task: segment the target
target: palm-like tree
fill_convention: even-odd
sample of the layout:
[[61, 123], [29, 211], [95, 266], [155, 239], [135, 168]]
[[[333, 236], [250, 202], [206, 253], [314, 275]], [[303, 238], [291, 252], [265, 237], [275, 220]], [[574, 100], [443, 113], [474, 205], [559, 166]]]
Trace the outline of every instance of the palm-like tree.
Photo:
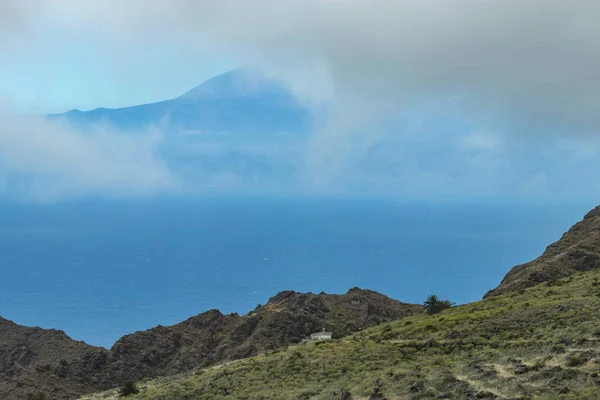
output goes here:
[[451, 303], [447, 300], [442, 300], [436, 295], [429, 295], [424, 303], [425, 312], [430, 315], [438, 313], [447, 308], [451, 307]]

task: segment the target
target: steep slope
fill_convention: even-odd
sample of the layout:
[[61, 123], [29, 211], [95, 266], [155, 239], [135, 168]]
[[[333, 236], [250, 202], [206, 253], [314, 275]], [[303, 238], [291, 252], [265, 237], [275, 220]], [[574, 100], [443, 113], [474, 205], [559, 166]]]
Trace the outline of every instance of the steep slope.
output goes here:
[[108, 354], [105, 349], [93, 347], [82, 342], [73, 341], [62, 331], [23, 327], [0, 317], [0, 399], [27, 399], [28, 396], [43, 392], [60, 399], [72, 398], [76, 395], [94, 388], [99, 389], [108, 387], [101, 384], [96, 374], [104, 367]]
[[298, 343], [311, 334], [325, 328], [339, 337], [382, 322], [400, 318], [421, 310], [420, 306], [404, 304], [375, 292], [356, 288], [343, 295], [315, 294], [304, 294], [291, 291], [284, 291], [271, 298], [265, 306], [260, 306], [246, 316], [224, 315], [217, 310], [210, 311], [170, 327], [158, 327], [123, 337], [112, 347], [107, 371], [113, 379], [139, 379], [188, 371], [200, 365], [209, 365], [216, 362], [248, 357], [270, 349], [275, 349]]
[[[474, 303], [451, 308], [433, 316], [419, 314], [364, 330], [341, 340], [303, 344], [291, 347], [284, 351], [269, 351], [259, 356], [206, 368], [200, 368], [192, 373], [143, 383], [141, 393], [131, 399], [158, 400], [220, 400], [229, 399], [264, 400], [271, 399], [286, 400], [415, 399], [495, 400], [518, 399], [600, 399], [600, 379], [598, 372], [600, 351], [600, 269], [581, 273], [549, 284], [541, 284], [520, 292], [502, 294]], [[87, 400], [116, 399], [113, 391], [83, 397]]]
[[297, 102], [289, 91], [279, 83], [244, 69], [237, 69], [211, 79], [179, 97], [159, 102], [116, 109], [101, 108], [89, 111], [72, 110], [66, 113], [48, 116], [53, 119], [62, 118], [76, 125], [84, 128], [99, 123], [103, 123], [127, 130], [140, 130], [152, 125], [159, 125], [166, 128], [169, 133], [247, 133], [261, 134], [282, 133], [298, 133], [307, 132], [310, 121], [309, 112]]
[[113, 387], [131, 379], [136, 380], [180, 373], [225, 360], [232, 360], [252, 356], [269, 349], [276, 349], [299, 342], [308, 335], [324, 328], [331, 330], [339, 337], [376, 324], [412, 314], [421, 310], [421, 306], [405, 304], [371, 291], [354, 288], [344, 295], [305, 294], [288, 291], [282, 292], [271, 298], [268, 303], [245, 316], [234, 314], [224, 315], [217, 310], [211, 310], [170, 327], [160, 326], [123, 337], [109, 350], [94, 347], [72, 340], [61, 331], [28, 328], [0, 319], [0, 398], [4, 400], [23, 399], [40, 392], [62, 399], [70, 399], [75, 395]]
[[540, 257], [528, 263], [514, 267], [505, 277], [497, 288], [488, 292], [486, 296], [496, 295], [533, 286], [540, 283], [569, 276], [577, 272], [586, 271], [600, 267], [600, 206], [589, 212], [582, 221], [576, 224], [556, 242], [550, 245]]

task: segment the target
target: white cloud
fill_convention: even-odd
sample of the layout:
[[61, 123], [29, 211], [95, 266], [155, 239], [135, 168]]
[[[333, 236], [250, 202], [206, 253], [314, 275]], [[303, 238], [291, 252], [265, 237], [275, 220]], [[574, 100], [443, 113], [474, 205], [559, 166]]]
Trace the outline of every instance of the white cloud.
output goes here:
[[53, 200], [65, 197], [94, 195], [109, 196], [140, 196], [176, 190], [179, 185], [168, 169], [155, 154], [156, 146], [161, 137], [159, 132], [151, 133], [127, 134], [100, 127], [96, 128], [84, 133], [58, 121], [50, 122], [42, 118], [28, 117], [17, 117], [0, 113], [0, 182], [4, 182], [0, 187], [0, 196], [14, 196], [35, 200]]
[[[600, 14], [600, 4], [595, 0], [450, 0], [261, 0], [248, 1], [218, 0], [147, 0], [111, 1], [101, 0], [48, 2], [41, 0], [7, 0], [31, 25], [71, 32], [77, 38], [106, 43], [106, 53], [121, 54], [152, 43], [157, 46], [186, 45], [192, 49], [211, 47], [231, 54], [242, 62], [266, 66], [295, 82], [303, 95], [330, 96], [332, 89], [339, 104], [355, 112], [372, 114], [433, 98], [458, 98], [474, 112], [484, 113], [496, 122], [504, 121], [513, 128], [566, 129], [572, 132], [595, 131], [600, 120], [600, 28], [595, 17]], [[45, 34], [38, 28], [35, 32], [39, 35]], [[318, 78], [311, 82], [309, 75]]]
[[[228, 54], [243, 64], [253, 64], [288, 82], [302, 98], [315, 105], [335, 99], [331, 112], [309, 144], [308, 164], [318, 176], [338, 177], [338, 171], [352, 171], [369, 156], [365, 154], [381, 139], [381, 130], [366, 128], [382, 118], [404, 110], [405, 127], [421, 119], [420, 109], [435, 104], [438, 110], [459, 109], [471, 124], [468, 137], [448, 132], [448, 139], [421, 128], [418, 134], [439, 143], [404, 143], [392, 157], [403, 166], [391, 166], [400, 182], [417, 191], [429, 181], [432, 187], [451, 186], [453, 190], [476, 191], [483, 181], [487, 190], [509, 190], [530, 179], [527, 190], [571, 183], [565, 168], [594, 168], [596, 151], [585, 149], [587, 164], [583, 165], [572, 156], [560, 171], [556, 166], [561, 151], [552, 148], [556, 137], [574, 138], [573, 149], [581, 149], [578, 139], [598, 133], [600, 125], [600, 24], [596, 23], [600, 8], [598, 0], [305, 0], [111, 0], [64, 0], [60, 2], [8, 0], [32, 29], [28, 31], [31, 44], [20, 47], [25, 54], [47, 30], [60, 29], [81, 40], [95, 44], [118, 69], [124, 54], [135, 49], [176, 45], [193, 51], [211, 49], [221, 56]], [[584, 178], [594, 179], [593, 172], [578, 170], [578, 184], [587, 185]], [[23, 37], [23, 28], [14, 26], [0, 30], [5, 39], [18, 30]], [[486, 132], [505, 132], [502, 138]], [[397, 136], [406, 135], [406, 129], [398, 129]], [[416, 110], [415, 118], [405, 114]]]
[[464, 136], [459, 139], [459, 147], [461, 150], [474, 152], [496, 150], [500, 148], [503, 144], [503, 140], [504, 138], [499, 135], [484, 131], [477, 131]]

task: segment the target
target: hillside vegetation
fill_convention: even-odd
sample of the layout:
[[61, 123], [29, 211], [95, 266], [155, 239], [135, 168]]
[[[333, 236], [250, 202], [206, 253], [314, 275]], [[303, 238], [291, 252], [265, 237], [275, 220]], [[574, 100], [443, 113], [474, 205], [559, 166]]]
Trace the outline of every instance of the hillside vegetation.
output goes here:
[[[284, 350], [268, 351], [255, 357], [197, 370], [184, 375], [139, 383], [142, 392], [127, 399], [177, 400], [192, 399], [242, 399], [251, 400], [290, 399], [320, 400], [345, 399], [600, 399], [600, 380], [598, 376], [600, 361], [600, 271], [594, 270], [515, 292], [489, 297], [479, 302], [451, 308], [434, 315], [418, 314], [367, 329], [343, 339], [292, 346]], [[89, 400], [117, 398], [115, 390], [85, 397]]]
[[80, 395], [121, 385], [128, 381], [171, 375], [189, 371], [200, 366], [206, 367], [219, 362], [244, 358], [297, 343], [311, 334], [324, 328], [335, 332], [336, 337], [342, 337], [362, 329], [422, 311], [422, 306], [402, 303], [372, 291], [354, 288], [342, 295], [299, 293], [292, 291], [282, 291], [245, 316], [234, 314], [225, 315], [217, 310], [208, 311], [173, 326], [161, 326], [124, 336], [109, 351], [71, 340], [64, 332], [24, 327], [0, 318], [0, 400], [22, 400], [43, 393], [50, 399], [69, 400]]
[[530, 287], [543, 282], [566, 277], [578, 272], [588, 271], [600, 267], [600, 205], [586, 214], [583, 220], [573, 226], [556, 242], [548, 246], [544, 253], [533, 261], [517, 266], [511, 269], [497, 288], [488, 292], [485, 296], [495, 295]]

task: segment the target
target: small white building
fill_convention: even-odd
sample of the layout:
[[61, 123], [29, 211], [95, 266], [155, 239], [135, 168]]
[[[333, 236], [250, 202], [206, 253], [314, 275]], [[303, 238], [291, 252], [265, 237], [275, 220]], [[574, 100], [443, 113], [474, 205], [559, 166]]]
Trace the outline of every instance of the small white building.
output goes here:
[[328, 340], [332, 339], [332, 332], [326, 332], [324, 328], [322, 332], [320, 332], [311, 334], [311, 340], [317, 340], [315, 341], [324, 340]]

